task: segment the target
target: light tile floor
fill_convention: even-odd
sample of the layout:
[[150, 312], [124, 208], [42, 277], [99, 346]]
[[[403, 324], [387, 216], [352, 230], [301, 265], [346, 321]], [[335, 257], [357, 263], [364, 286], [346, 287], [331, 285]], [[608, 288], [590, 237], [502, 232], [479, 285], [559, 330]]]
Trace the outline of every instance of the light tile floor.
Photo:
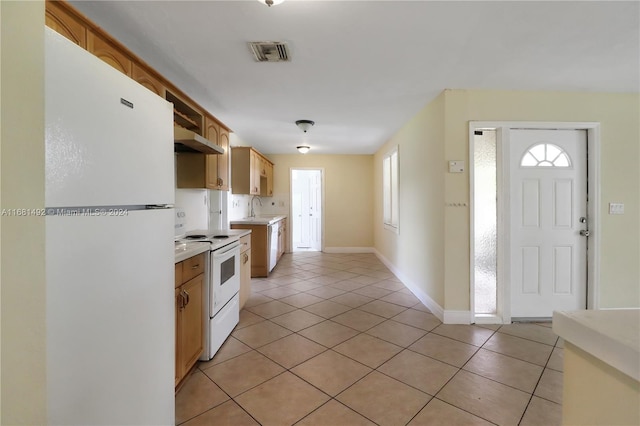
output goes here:
[[499, 326], [444, 325], [372, 254], [329, 254], [305, 252], [285, 255], [269, 278], [252, 280], [253, 294], [241, 312], [240, 323], [212, 361], [200, 363], [176, 396], [176, 424], [195, 425], [320, 425], [324, 426], [359, 425], [552, 425], [561, 423], [563, 345], [548, 324], [515, 324]]

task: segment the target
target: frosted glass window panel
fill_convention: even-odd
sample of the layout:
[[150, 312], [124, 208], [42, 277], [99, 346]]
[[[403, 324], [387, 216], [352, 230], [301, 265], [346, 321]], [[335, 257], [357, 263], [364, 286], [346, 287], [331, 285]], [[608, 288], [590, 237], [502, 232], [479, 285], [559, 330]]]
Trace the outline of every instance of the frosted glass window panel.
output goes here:
[[383, 215], [384, 215], [383, 219], [385, 224], [389, 224], [391, 221], [391, 158], [386, 156], [383, 160]]
[[398, 148], [397, 146], [386, 154], [383, 160], [383, 171], [383, 217], [385, 226], [393, 228], [397, 231], [399, 224], [399, 167]]
[[475, 314], [497, 314], [497, 209], [496, 200], [497, 194], [496, 171], [496, 130], [484, 130], [481, 135], [474, 135], [474, 244], [475, 268], [474, 272], [475, 280]]

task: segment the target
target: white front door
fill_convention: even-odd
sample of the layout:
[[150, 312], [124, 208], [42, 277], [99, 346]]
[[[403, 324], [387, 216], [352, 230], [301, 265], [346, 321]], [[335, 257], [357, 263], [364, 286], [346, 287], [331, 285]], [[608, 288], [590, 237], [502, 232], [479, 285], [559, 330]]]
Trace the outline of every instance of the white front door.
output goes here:
[[568, 310], [585, 309], [587, 301], [587, 238], [579, 232], [588, 229], [587, 210], [587, 132], [583, 130], [509, 130], [509, 156], [510, 236], [511, 318], [550, 318], [554, 310]]

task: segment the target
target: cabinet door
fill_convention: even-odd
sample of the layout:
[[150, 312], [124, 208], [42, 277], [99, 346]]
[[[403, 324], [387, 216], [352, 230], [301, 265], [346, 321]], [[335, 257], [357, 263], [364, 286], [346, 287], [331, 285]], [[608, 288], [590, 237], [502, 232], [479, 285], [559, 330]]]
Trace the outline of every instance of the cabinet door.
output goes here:
[[87, 50], [108, 64], [130, 77], [132, 76], [132, 62], [128, 56], [123, 53], [108, 41], [98, 36], [89, 29], [87, 32]]
[[[206, 180], [205, 184], [207, 189], [220, 189], [220, 184], [219, 173], [218, 169], [219, 155], [207, 155], [206, 164]], [[205, 128], [204, 137], [217, 145], [220, 135], [220, 126], [213, 120], [207, 116], [205, 116]]]
[[260, 156], [260, 168], [259, 170], [260, 176], [265, 177], [266, 177], [266, 174], [267, 162], [265, 158]]
[[175, 386], [177, 386], [184, 374], [181, 368], [181, 363], [180, 358], [181, 352], [180, 337], [181, 315], [182, 303], [182, 299], [180, 293], [181, 288], [176, 288], [175, 291], [175, 355]]
[[283, 255], [285, 251], [286, 237], [286, 224], [285, 220], [281, 220], [279, 223], [278, 238], [278, 259]]
[[225, 128], [220, 128], [219, 138], [218, 141], [218, 145], [224, 150], [224, 154], [218, 155], [218, 176], [220, 184], [219, 189], [225, 191], [229, 191], [229, 133]]
[[45, 25], [82, 47], [86, 49], [87, 45], [86, 27], [81, 22], [76, 19], [65, 10], [56, 2], [46, 1], [45, 21]]
[[250, 195], [260, 195], [260, 175], [259, 170], [260, 166], [258, 154], [252, 150], [250, 153]]
[[132, 78], [137, 82], [158, 95], [164, 99], [166, 90], [159, 80], [154, 77], [138, 64], [133, 63], [132, 68]]
[[251, 249], [247, 249], [241, 253], [240, 262], [240, 289], [239, 293], [240, 305], [241, 310], [251, 294]]
[[274, 181], [273, 174], [274, 170], [273, 168], [273, 164], [267, 162], [266, 173], [266, 196], [270, 196], [269, 197], [273, 196], [273, 187]]
[[203, 305], [204, 273], [183, 284], [180, 289], [182, 297], [184, 298], [183, 307], [180, 313], [179, 335], [180, 368], [184, 376], [196, 362], [203, 350]]

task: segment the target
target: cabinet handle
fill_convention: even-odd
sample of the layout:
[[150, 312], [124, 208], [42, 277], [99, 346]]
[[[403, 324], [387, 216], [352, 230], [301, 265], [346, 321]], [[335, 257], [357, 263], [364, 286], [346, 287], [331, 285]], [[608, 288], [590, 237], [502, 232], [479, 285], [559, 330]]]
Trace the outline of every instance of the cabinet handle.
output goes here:
[[192, 265], [191, 269], [194, 270], [198, 268], [199, 268], [199, 264], [197, 264], [193, 266]]
[[178, 301], [178, 307], [180, 311], [184, 309], [184, 297], [181, 291], [178, 296], [179, 300]]
[[185, 299], [184, 307], [185, 307], [189, 304], [190, 300], [190, 298], [189, 293], [185, 290], [183, 290], [183, 293], [186, 298]]

